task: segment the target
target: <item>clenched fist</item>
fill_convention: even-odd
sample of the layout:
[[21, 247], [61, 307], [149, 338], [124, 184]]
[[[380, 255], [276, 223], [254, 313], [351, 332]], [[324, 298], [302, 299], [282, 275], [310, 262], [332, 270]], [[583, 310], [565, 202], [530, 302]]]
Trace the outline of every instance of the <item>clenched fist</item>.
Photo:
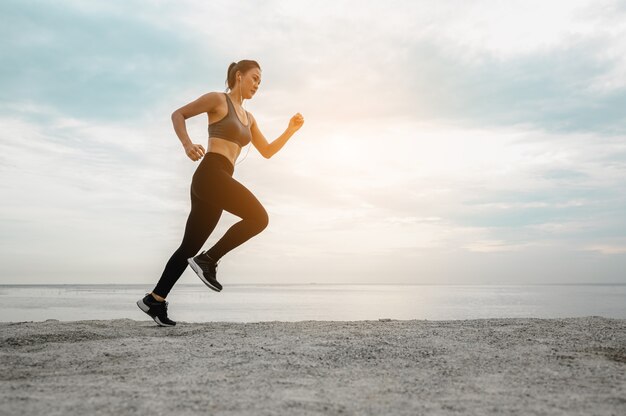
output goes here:
[[303, 116], [299, 113], [295, 114], [290, 120], [288, 128], [294, 132], [298, 130], [303, 124], [304, 120]]
[[196, 161], [203, 157], [205, 153], [205, 150], [202, 145], [192, 143], [184, 147], [185, 151], [187, 155], [191, 160]]

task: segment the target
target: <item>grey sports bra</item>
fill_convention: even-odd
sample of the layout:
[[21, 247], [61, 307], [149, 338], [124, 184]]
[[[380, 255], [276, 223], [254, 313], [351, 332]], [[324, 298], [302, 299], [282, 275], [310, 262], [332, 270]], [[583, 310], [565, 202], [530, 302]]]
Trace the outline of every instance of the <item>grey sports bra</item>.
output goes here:
[[246, 145], [251, 141], [250, 120], [250, 114], [246, 111], [248, 122], [247, 126], [243, 124], [238, 117], [230, 98], [227, 93], [224, 93], [227, 100], [228, 110], [227, 115], [218, 121], [213, 123], [209, 123], [208, 129], [209, 137], [218, 137], [236, 143], [242, 147]]

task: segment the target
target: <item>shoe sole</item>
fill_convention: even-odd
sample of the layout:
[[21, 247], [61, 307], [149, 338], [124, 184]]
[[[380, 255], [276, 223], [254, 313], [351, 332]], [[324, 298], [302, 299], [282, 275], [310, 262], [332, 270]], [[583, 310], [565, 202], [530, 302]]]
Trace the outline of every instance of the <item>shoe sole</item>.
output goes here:
[[136, 302], [136, 303], [139, 308], [145, 313], [153, 319], [159, 326], [166, 327], [171, 327], [176, 325], [166, 324], [162, 322], [161, 322], [159, 318], [155, 316], [156, 317], [152, 317], [152, 316], [148, 314], [149, 308], [150, 307], [144, 304], [142, 299], [141, 299]]
[[221, 290], [213, 285], [207, 280], [204, 277], [203, 272], [199, 265], [194, 261], [194, 258], [189, 258], [187, 261], [193, 270], [207, 287], [217, 292], [220, 292]]

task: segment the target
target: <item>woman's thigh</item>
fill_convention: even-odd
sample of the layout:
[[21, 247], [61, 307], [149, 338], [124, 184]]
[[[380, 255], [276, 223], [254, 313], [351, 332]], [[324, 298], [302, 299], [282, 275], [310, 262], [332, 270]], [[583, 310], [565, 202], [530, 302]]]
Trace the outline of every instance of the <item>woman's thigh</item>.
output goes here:
[[194, 181], [192, 185], [192, 192], [204, 203], [210, 204], [217, 208], [225, 210], [243, 219], [252, 219], [267, 220], [267, 212], [260, 202], [253, 193], [242, 184], [222, 170], [214, 170], [202, 180]]

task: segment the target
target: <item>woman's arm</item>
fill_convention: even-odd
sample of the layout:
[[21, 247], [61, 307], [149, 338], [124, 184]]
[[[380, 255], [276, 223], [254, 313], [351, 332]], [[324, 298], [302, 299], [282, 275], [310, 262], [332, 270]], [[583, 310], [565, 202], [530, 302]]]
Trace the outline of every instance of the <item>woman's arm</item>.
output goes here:
[[194, 145], [187, 132], [185, 120], [198, 114], [211, 112], [219, 102], [219, 98], [215, 92], [211, 92], [204, 95], [192, 102], [174, 111], [171, 116], [174, 129], [188, 156], [195, 161], [204, 155], [205, 151], [202, 145]]
[[304, 121], [303, 117], [298, 113], [291, 118], [289, 125], [283, 134], [280, 135], [277, 139], [270, 143], [269, 144], [261, 132], [255, 119], [249, 112], [252, 119], [251, 129], [252, 137], [252, 143], [262, 156], [269, 159], [280, 150], [291, 137], [302, 125]]

